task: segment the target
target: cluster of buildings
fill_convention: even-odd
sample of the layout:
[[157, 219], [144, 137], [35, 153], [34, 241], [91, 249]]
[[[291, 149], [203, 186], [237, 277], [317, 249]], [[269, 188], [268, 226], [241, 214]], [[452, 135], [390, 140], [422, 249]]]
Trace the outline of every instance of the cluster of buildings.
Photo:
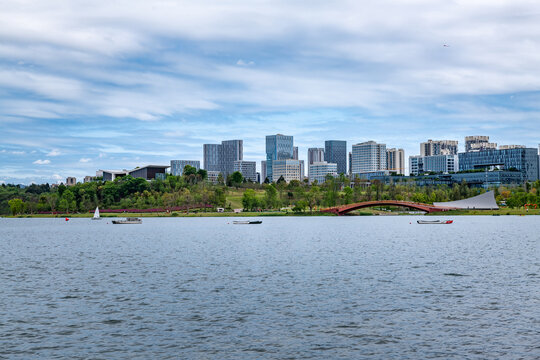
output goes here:
[[[489, 136], [465, 136], [465, 152], [459, 152], [457, 140], [429, 140], [420, 144], [420, 154], [408, 157], [409, 176], [405, 176], [405, 154], [403, 149], [395, 148], [387, 148], [386, 144], [370, 141], [354, 144], [349, 152], [345, 140], [326, 140], [323, 147], [312, 147], [307, 150], [307, 164], [300, 160], [293, 136], [278, 134], [266, 136], [266, 157], [261, 163], [258, 173], [256, 161], [246, 161], [243, 157], [243, 140], [225, 140], [218, 144], [203, 144], [203, 163], [202, 168], [199, 160], [171, 160], [169, 165], [151, 165], [131, 170], [98, 170], [95, 175], [102, 177], [105, 181], [128, 175], [144, 178], [148, 180], [165, 178], [166, 174], [181, 175], [186, 165], [206, 170], [210, 181], [217, 182], [220, 175], [225, 179], [234, 172], [239, 171], [246, 180], [254, 182], [276, 182], [282, 177], [287, 183], [293, 180], [323, 183], [329, 175], [333, 177], [340, 175], [349, 176], [352, 181], [357, 178], [370, 181], [376, 179], [386, 182], [399, 181], [415, 181], [418, 185], [437, 184], [451, 184], [465, 180], [470, 184], [517, 184], [526, 181], [533, 181], [540, 178], [540, 149], [531, 148], [521, 145], [498, 145], [489, 141]], [[68, 178], [69, 185], [75, 183], [75, 178]], [[93, 177], [87, 176], [84, 181], [91, 181]]]

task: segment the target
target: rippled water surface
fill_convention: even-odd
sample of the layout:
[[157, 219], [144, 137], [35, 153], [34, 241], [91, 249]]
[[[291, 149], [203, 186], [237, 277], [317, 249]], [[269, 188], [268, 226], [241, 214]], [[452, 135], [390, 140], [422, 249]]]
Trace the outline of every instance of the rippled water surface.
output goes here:
[[538, 359], [540, 355], [540, 217], [455, 217], [452, 225], [416, 225], [417, 217], [311, 217], [263, 218], [262, 225], [232, 225], [232, 218], [144, 218], [142, 225], [113, 225], [107, 220], [71, 219], [0, 219], [0, 359], [58, 358], [75, 359], [385, 359], [452, 359]]

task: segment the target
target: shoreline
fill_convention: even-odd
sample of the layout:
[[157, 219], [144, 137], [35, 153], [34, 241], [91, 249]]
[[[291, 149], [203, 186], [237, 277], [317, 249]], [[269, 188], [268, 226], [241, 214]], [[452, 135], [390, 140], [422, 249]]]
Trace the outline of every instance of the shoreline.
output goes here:
[[[176, 212], [170, 213], [109, 213], [101, 214], [101, 218], [105, 219], [110, 218], [139, 217], [180, 217], [184, 218], [205, 217], [279, 217], [287, 216], [300, 217], [329, 216], [335, 216], [337, 215], [326, 213], [321, 213], [317, 211], [311, 213], [308, 211], [303, 213], [285, 212], [253, 212], [231, 213], [203, 212], [181, 213]], [[396, 213], [376, 210], [364, 211], [355, 214], [345, 215], [348, 216], [529, 216], [540, 215], [540, 209], [526, 211], [525, 209], [505, 209], [495, 210], [453, 210], [445, 212], [440, 212], [424, 214]], [[0, 218], [92, 218], [94, 214], [88, 213], [76, 213], [72, 214], [36, 214], [14, 215], [2, 215]]]

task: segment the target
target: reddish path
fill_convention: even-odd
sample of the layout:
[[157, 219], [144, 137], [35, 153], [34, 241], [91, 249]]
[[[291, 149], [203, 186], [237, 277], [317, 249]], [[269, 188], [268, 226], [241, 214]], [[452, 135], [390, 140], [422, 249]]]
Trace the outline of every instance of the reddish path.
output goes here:
[[343, 215], [349, 212], [359, 209], [369, 207], [384, 205], [400, 206], [405, 207], [411, 208], [430, 213], [435, 212], [439, 212], [451, 210], [451, 208], [447, 208], [439, 207], [429, 204], [411, 202], [394, 200], [383, 200], [379, 201], [370, 201], [352, 204], [345, 205], [321, 210], [321, 212], [333, 213], [337, 215]]

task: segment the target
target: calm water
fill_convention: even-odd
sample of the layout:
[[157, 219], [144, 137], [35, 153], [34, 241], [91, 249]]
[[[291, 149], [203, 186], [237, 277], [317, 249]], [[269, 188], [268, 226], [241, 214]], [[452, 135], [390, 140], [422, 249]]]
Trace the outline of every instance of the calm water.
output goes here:
[[452, 359], [539, 359], [540, 353], [540, 217], [455, 217], [453, 225], [416, 225], [417, 217], [347, 217], [263, 218], [263, 225], [232, 225], [232, 219], [226, 218], [145, 218], [142, 225], [112, 225], [105, 220], [73, 219], [0, 219], [0, 359], [60, 358], [75, 359], [385, 359]]

